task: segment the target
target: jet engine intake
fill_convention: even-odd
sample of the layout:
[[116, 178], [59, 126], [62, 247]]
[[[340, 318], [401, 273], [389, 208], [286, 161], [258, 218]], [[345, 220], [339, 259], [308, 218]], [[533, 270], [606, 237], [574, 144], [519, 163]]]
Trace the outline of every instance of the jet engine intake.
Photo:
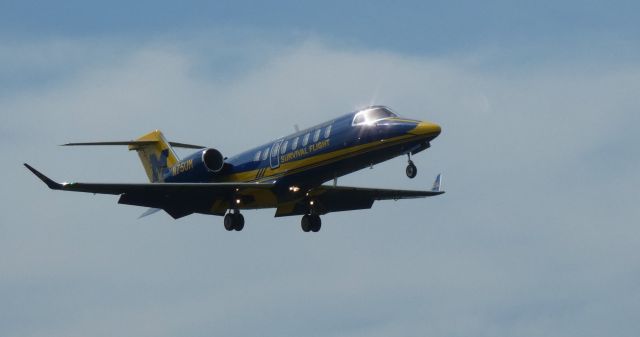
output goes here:
[[194, 153], [188, 156], [168, 169], [168, 174], [165, 180], [167, 182], [176, 182], [199, 181], [204, 182], [209, 181], [222, 171], [224, 164], [224, 157], [219, 150], [211, 148], [207, 148]]
[[222, 154], [217, 149], [209, 148], [202, 151], [202, 161], [207, 170], [217, 173], [217, 172], [221, 171], [224, 165], [224, 158]]

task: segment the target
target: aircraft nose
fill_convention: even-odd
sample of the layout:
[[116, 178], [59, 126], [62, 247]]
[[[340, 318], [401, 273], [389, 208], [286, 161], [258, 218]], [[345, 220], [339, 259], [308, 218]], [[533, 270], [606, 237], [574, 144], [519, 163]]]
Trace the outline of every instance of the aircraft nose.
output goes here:
[[438, 136], [441, 132], [441, 127], [437, 124], [429, 122], [420, 122], [416, 125], [415, 129], [411, 130], [411, 133], [417, 135], [429, 135]]

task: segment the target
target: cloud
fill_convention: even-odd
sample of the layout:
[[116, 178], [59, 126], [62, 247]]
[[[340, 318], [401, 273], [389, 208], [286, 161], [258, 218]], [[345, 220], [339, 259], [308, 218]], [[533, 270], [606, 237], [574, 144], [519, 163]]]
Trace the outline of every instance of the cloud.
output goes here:
[[[2, 153], [9, 161], [0, 214], [0, 298], [1, 335], [48, 336], [99, 335], [315, 335], [319, 336], [400, 335], [603, 335], [631, 336], [638, 329], [629, 313], [637, 310], [638, 259], [633, 258], [638, 242], [636, 196], [638, 158], [628, 144], [639, 143], [636, 126], [640, 67], [632, 63], [593, 68], [588, 58], [501, 69], [480, 53], [451, 57], [418, 57], [380, 51], [341, 48], [313, 39], [295, 44], [247, 44], [233, 51], [239, 57], [220, 57], [225, 41], [214, 47], [203, 39], [179, 42], [159, 40], [146, 43], [68, 41], [55, 47], [58, 57], [33, 56], [34, 51], [50, 50], [50, 43], [4, 47], [17, 70], [38, 63], [42, 77], [67, 67], [46, 85], [19, 85], [0, 98]], [[246, 230], [236, 235], [224, 231], [220, 218], [195, 215], [175, 222], [163, 214], [136, 221], [142, 209], [116, 205], [113, 197], [51, 192], [19, 165], [26, 160], [58, 180], [143, 181], [145, 177], [135, 156], [122, 149], [65, 149], [53, 145], [69, 141], [130, 139], [158, 127], [172, 140], [208, 144], [230, 155], [292, 131], [294, 123], [306, 127], [371, 103], [388, 104], [402, 115], [439, 122], [445, 131], [424, 154], [416, 156], [420, 176], [411, 182], [405, 178], [403, 157], [339, 180], [340, 184], [423, 189], [439, 171], [445, 172], [445, 196], [426, 200], [376, 203], [371, 211], [326, 215], [322, 232], [315, 236], [301, 233], [297, 218], [273, 219], [271, 211], [248, 212]]]

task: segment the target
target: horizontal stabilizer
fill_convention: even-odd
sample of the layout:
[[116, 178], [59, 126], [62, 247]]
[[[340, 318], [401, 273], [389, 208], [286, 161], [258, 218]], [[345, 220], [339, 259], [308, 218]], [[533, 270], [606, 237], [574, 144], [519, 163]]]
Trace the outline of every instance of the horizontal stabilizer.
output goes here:
[[173, 142], [169, 142], [169, 145], [173, 147], [180, 148], [200, 149], [202, 149], [206, 147], [204, 146], [196, 145], [183, 143]]
[[[151, 145], [160, 142], [155, 140], [147, 141], [131, 140], [133, 141], [121, 141], [99, 142], [79, 142], [62, 144], [61, 146], [91, 146], [114, 145], [129, 145], [136, 146]], [[173, 142], [168, 142], [169, 145], [173, 147], [180, 148], [201, 149], [206, 147], [203, 146], [183, 143]]]

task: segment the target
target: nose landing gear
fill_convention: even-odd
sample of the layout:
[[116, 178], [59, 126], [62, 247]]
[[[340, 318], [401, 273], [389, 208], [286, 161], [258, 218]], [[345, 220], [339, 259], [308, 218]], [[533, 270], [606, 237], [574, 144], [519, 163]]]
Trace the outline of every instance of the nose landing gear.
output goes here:
[[417, 168], [413, 162], [412, 162], [410, 154], [408, 154], [408, 164], [405, 171], [408, 178], [409, 177], [411, 179], [415, 178], [417, 174]]

